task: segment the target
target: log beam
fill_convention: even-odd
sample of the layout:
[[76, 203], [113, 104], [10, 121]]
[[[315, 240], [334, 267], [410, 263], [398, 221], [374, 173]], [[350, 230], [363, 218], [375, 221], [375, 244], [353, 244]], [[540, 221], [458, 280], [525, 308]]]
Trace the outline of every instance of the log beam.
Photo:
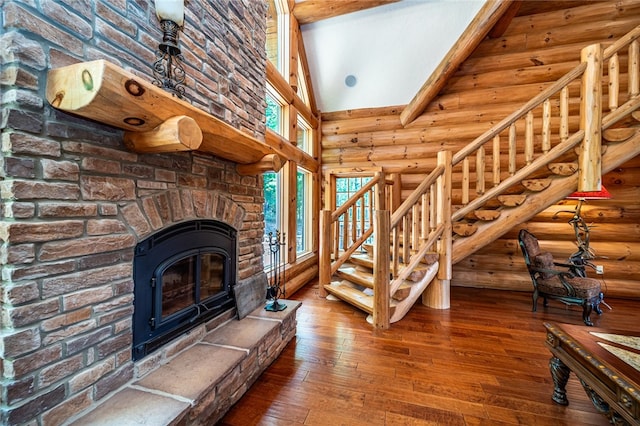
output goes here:
[[265, 172], [272, 171], [276, 172], [280, 170], [284, 164], [282, 160], [279, 155], [273, 154], [269, 154], [264, 157], [259, 161], [254, 163], [248, 164], [239, 164], [236, 166], [236, 170], [239, 174], [244, 176], [261, 174]]
[[401, 113], [401, 123], [406, 126], [415, 120], [444, 86], [460, 65], [480, 43], [502, 16], [511, 6], [511, 1], [504, 1], [488, 0], [458, 40], [411, 101]]
[[129, 150], [139, 153], [155, 153], [185, 151], [197, 150], [201, 144], [203, 136], [200, 128], [192, 118], [183, 115], [169, 118], [154, 129], [147, 132], [136, 132], [126, 131], [124, 134], [124, 140], [125, 144]]
[[197, 149], [240, 164], [250, 164], [260, 161], [267, 155], [280, 153], [267, 144], [190, 104], [177, 98], [135, 75], [105, 60], [98, 60], [70, 65], [48, 71], [46, 97], [52, 106], [63, 111], [119, 128], [131, 132], [152, 132], [166, 121], [177, 116], [186, 116], [193, 119], [202, 132], [202, 142]]
[[357, 12], [366, 9], [400, 1], [398, 0], [307, 0], [302, 2], [296, 2], [293, 9], [293, 13], [300, 24], [307, 24], [349, 13]]

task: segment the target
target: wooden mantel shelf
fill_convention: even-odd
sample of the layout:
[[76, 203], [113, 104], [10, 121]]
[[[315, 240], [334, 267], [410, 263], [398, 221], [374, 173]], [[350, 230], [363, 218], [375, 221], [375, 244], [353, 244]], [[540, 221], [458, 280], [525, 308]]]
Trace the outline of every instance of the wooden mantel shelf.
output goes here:
[[238, 163], [238, 171], [243, 174], [254, 174], [270, 170], [278, 171], [286, 160], [282, 154], [267, 144], [239, 130], [125, 70], [103, 59], [71, 65], [49, 71], [45, 97], [51, 105], [60, 110], [125, 130], [124, 140], [129, 150], [141, 153], [154, 153], [196, 150], [213, 154], [222, 158]]

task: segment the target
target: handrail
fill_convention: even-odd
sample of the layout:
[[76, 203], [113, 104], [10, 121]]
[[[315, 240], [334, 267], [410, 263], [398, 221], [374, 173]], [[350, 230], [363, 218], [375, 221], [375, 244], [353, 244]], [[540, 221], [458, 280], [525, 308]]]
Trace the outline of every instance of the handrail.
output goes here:
[[390, 227], [392, 228], [398, 225], [401, 218], [407, 214], [410, 208], [418, 202], [418, 198], [428, 191], [432, 185], [436, 182], [437, 178], [443, 174], [445, 170], [445, 165], [438, 165], [405, 200], [391, 216]]
[[467, 214], [483, 205], [490, 199], [504, 192], [504, 189], [520, 182], [536, 170], [567, 152], [581, 141], [584, 136], [584, 130], [579, 130], [565, 141], [557, 145], [546, 154], [535, 160], [529, 165], [522, 168], [515, 174], [506, 179], [499, 185], [488, 190], [482, 195], [475, 199], [465, 206], [459, 209], [453, 214], [452, 219], [454, 222], [460, 220]]
[[605, 60], [609, 59], [616, 53], [640, 37], [640, 24], [633, 29], [613, 43], [607, 48], [603, 52], [603, 59]]
[[421, 246], [417, 253], [412, 256], [411, 260], [398, 274], [390, 283], [390, 294], [394, 294], [402, 284], [411, 274], [420, 263], [428, 251], [444, 233], [445, 229], [445, 225], [441, 222], [430, 234], [428, 238]]
[[[578, 187], [594, 187], [600, 181], [601, 147], [601, 138], [604, 131], [627, 117], [640, 108], [640, 24], [605, 49], [599, 44], [587, 46], [581, 51], [581, 62], [562, 77], [456, 153], [453, 158], [453, 165], [462, 164], [462, 207], [452, 215], [453, 222], [460, 221], [492, 199], [528, 178], [536, 171], [561, 157], [575, 147], [580, 146], [578, 162]], [[490, 141], [493, 137], [493, 143], [494, 173], [493, 187], [485, 191], [484, 184], [484, 149], [491, 149]], [[495, 159], [505, 153], [500, 150], [501, 136], [505, 138], [508, 127], [509, 176], [503, 179], [500, 175], [500, 161]], [[569, 113], [569, 86], [580, 82], [580, 118]], [[469, 201], [469, 158], [472, 154], [476, 156], [476, 196]], [[628, 55], [626, 75], [626, 93], [621, 93], [621, 75], [626, 71], [620, 69], [619, 53]], [[557, 133], [551, 133], [551, 106], [557, 103], [559, 110], [559, 124]], [[524, 163], [519, 156], [521, 145], [516, 143], [516, 123], [524, 129]], [[534, 111], [542, 124], [541, 133], [534, 133]], [[569, 131], [569, 123], [576, 127], [579, 121], [580, 128]], [[534, 141], [538, 136], [542, 143], [535, 146]], [[553, 148], [551, 144], [552, 137], [556, 137]], [[533, 151], [541, 146], [542, 151]]]
[[514, 122], [536, 107], [540, 105], [546, 100], [560, 91], [572, 81], [582, 74], [586, 68], [586, 63], [581, 63], [558, 80], [546, 89], [541, 92], [517, 110], [511, 114], [456, 153], [453, 157], [452, 162], [454, 166], [461, 162], [464, 158], [468, 156], [497, 135], [506, 129]]
[[[389, 228], [392, 236], [391, 256], [392, 264], [391, 274], [393, 278], [389, 285], [389, 294], [393, 295], [422, 261], [425, 255], [429, 250], [439, 253], [442, 268], [447, 271], [451, 268], [446, 263], [450, 261], [450, 257], [444, 251], [448, 248], [448, 244], [440, 244], [439, 248], [436, 243], [447, 237], [446, 232], [450, 234], [451, 217], [446, 213], [450, 211], [450, 193], [451, 187], [437, 184], [450, 175], [451, 167], [450, 162], [451, 154], [443, 151], [438, 154], [438, 165], [420, 184], [391, 216]], [[401, 234], [403, 239], [401, 250], [399, 240]], [[434, 197], [427, 197], [428, 193]]]
[[[320, 243], [319, 252], [321, 261], [320, 272], [320, 281], [321, 295], [324, 291], [322, 286], [329, 283], [332, 275], [348, 260], [350, 256], [368, 240], [373, 233], [373, 211], [385, 206], [384, 188], [389, 184], [383, 172], [376, 172], [370, 181], [365, 184], [344, 203], [333, 212], [322, 210], [320, 217]], [[368, 203], [365, 198], [369, 195]], [[367, 213], [369, 218], [365, 220]]]

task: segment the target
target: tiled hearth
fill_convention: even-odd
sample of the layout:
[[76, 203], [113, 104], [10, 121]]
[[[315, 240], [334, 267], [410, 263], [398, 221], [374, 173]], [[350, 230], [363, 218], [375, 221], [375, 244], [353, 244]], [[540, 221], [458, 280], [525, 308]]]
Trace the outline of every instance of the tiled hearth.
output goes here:
[[294, 338], [296, 330], [296, 312], [301, 302], [285, 300], [286, 310], [271, 313], [260, 306], [241, 321], [229, 320], [206, 334], [201, 341], [185, 349], [143, 377], [133, 380], [99, 405], [70, 423], [75, 426], [84, 425], [183, 425], [200, 424], [213, 425], [244, 393], [259, 376], [279, 355], [290, 340]]

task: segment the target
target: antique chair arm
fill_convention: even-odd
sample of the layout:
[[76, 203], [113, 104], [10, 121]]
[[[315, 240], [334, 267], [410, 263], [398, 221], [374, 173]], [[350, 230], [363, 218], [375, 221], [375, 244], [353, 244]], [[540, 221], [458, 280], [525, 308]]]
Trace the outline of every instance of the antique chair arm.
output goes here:
[[554, 260], [553, 264], [556, 266], [559, 266], [564, 267], [568, 269], [569, 269], [576, 266], [576, 265], [570, 263], [556, 262]]
[[552, 269], [547, 269], [541, 268], [531, 267], [531, 272], [538, 273], [542, 276], [542, 274], [550, 274], [558, 276], [561, 283], [567, 292], [568, 296], [575, 298], [576, 292], [572, 285], [567, 282], [565, 278], [573, 278], [577, 276], [570, 271], [560, 271]]

